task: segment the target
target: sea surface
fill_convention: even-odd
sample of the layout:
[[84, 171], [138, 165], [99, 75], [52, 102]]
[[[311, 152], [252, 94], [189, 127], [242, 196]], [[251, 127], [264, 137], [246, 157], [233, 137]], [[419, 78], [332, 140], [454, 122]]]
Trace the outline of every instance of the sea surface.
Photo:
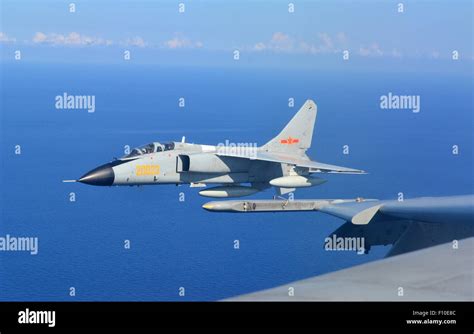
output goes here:
[[[319, 213], [220, 214], [207, 212], [200, 207], [209, 200], [198, 195], [198, 189], [187, 186], [98, 187], [61, 181], [77, 178], [93, 168], [123, 155], [125, 146], [134, 147], [154, 141], [180, 141], [184, 135], [187, 142], [215, 145], [226, 141], [263, 144], [279, 132], [308, 97], [314, 99], [319, 108], [310, 157], [317, 161], [366, 170], [368, 175], [327, 175], [328, 182], [320, 186], [296, 191], [295, 198], [364, 198], [397, 199], [401, 192], [405, 198], [467, 194], [473, 192], [473, 133], [472, 74], [448, 74], [387, 71], [329, 71], [193, 67], [166, 67], [147, 65], [99, 65], [89, 64], [3, 63], [1, 94], [1, 170], [0, 235], [39, 237], [38, 255], [21, 252], [0, 252], [0, 300], [29, 301], [96, 301], [215, 300], [264, 289], [382, 258], [390, 247], [373, 247], [369, 255], [324, 251], [324, 238], [341, 225], [342, 220]], [[404, 95], [420, 95], [421, 111], [380, 109], [380, 96], [390, 93]], [[66, 93], [74, 95], [95, 95], [95, 113], [84, 110], [57, 110], [54, 97]], [[269, 200], [274, 193], [268, 190], [252, 197]], [[185, 97], [185, 108], [178, 107], [179, 97]], [[295, 107], [288, 107], [288, 98], [295, 98]], [[349, 154], [343, 154], [344, 144], [349, 146]], [[124, 247], [125, 240], [130, 240], [130, 250]], [[240, 248], [234, 249], [234, 240], [239, 240]], [[453, 145], [457, 145], [458, 154], [453, 154]], [[182, 286], [185, 296], [178, 295]]]

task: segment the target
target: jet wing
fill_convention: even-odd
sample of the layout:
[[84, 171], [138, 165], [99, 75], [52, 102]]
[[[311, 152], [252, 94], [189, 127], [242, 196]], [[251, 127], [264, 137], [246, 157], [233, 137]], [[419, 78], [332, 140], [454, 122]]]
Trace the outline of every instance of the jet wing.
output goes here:
[[405, 253], [451, 241], [458, 240], [474, 236], [474, 195], [465, 195], [463, 196], [435, 197], [418, 198], [401, 201], [370, 201], [358, 203], [354, 202], [326, 205], [318, 210], [346, 220], [345, 224], [331, 234], [344, 237], [363, 236], [369, 245], [394, 244], [388, 253], [387, 257]]
[[[337, 271], [292, 282], [279, 286], [226, 299], [226, 301], [369, 301], [472, 301], [474, 297], [473, 285], [474, 275], [472, 268], [474, 249], [474, 238], [460, 240], [458, 249], [453, 249], [451, 242], [410, 253], [366, 263]], [[397, 288], [402, 284], [404, 291], [404, 297], [399, 296]], [[295, 295], [288, 295], [289, 286], [293, 288]]]
[[356, 169], [321, 163], [290, 155], [279, 153], [256, 151], [258, 152], [244, 152], [240, 153], [230, 152], [217, 152], [216, 155], [221, 156], [233, 157], [254, 160], [266, 161], [278, 163], [284, 163], [293, 165], [304, 168], [309, 168], [311, 173], [329, 173], [352, 174], [365, 174], [365, 171]]
[[333, 199], [280, 201], [272, 200], [230, 201], [212, 202], [206, 204], [202, 207], [209, 211], [232, 212], [280, 212], [303, 211], [318, 211], [338, 217], [346, 221], [343, 225], [329, 235], [330, 239], [334, 235], [345, 238], [364, 237], [367, 252], [371, 246], [384, 245], [393, 245], [387, 256], [389, 257], [440, 244], [474, 236], [474, 195], [464, 195], [460, 196], [436, 197], [427, 197], [408, 199], [403, 201], [391, 200], [382, 201], [371, 199], [341, 200]]
[[[438, 223], [453, 222], [450, 224], [461, 223], [472, 223], [474, 215], [474, 195], [463, 195], [461, 196], [435, 197], [424, 197], [399, 201], [395, 200], [385, 201], [353, 202], [336, 204], [332, 204], [322, 207], [319, 211], [350, 221], [354, 224], [367, 224], [376, 218], [381, 215], [388, 216], [411, 221], [419, 221], [429, 223]], [[361, 218], [365, 218], [363, 222], [356, 219]]]

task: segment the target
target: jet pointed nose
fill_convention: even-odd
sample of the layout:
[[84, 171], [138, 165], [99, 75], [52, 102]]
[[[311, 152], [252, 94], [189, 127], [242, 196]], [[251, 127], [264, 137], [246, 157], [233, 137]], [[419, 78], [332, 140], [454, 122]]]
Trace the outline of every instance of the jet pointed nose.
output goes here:
[[90, 171], [77, 180], [79, 182], [90, 185], [103, 186], [110, 186], [114, 183], [115, 175], [112, 167], [110, 163], [109, 164], [105, 164], [94, 169]]

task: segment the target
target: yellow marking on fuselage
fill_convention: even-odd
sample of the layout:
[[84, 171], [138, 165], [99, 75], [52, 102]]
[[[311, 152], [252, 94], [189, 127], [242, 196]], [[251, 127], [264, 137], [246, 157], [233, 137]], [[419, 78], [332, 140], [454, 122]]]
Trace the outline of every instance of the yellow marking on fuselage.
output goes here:
[[160, 172], [160, 166], [158, 165], [136, 165], [136, 167], [135, 172], [136, 176], [149, 176], [158, 175]]

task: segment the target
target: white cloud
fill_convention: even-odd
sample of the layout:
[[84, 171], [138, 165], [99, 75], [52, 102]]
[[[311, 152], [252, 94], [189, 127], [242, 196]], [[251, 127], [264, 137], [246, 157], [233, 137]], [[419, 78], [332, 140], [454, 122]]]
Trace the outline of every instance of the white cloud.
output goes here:
[[289, 37], [288, 35], [281, 32], [275, 32], [272, 36], [272, 42], [276, 42], [276, 43], [289, 41]]
[[290, 36], [281, 32], [277, 32], [272, 35], [272, 38], [270, 44], [270, 48], [275, 50], [280, 51], [288, 52], [293, 50], [294, 48], [294, 43], [293, 39], [290, 38]]
[[[344, 50], [351, 50], [349, 43], [349, 39], [344, 32], [339, 32], [335, 34], [330, 34], [326, 32], [320, 32], [314, 35], [312, 39], [305, 39], [297, 38], [281, 32], [275, 32], [269, 41], [265, 42], [260, 41], [253, 45], [251, 49], [253, 51], [259, 52], [263, 51], [280, 52], [308, 54], [314, 55], [319, 54], [323, 54], [340, 53]], [[399, 58], [403, 57], [402, 52], [395, 48], [391, 50], [384, 50], [375, 42], [368, 45], [360, 45], [356, 51], [359, 56], [368, 57], [374, 57], [385, 56]]]
[[37, 32], [34, 36], [33, 38], [33, 42], [36, 43], [42, 43], [46, 41], [47, 39], [47, 35], [41, 32]]
[[307, 53], [314, 54], [321, 52], [320, 51], [315, 45], [302, 41], [299, 43], [299, 47], [303, 53]]
[[130, 39], [128, 39], [126, 40], [125, 45], [129, 46], [144, 47], [145, 47], [149, 44], [145, 42], [144, 39], [138, 36]]
[[384, 52], [382, 51], [377, 43], [373, 43], [369, 46], [368, 47], [362, 46], [360, 46], [359, 51], [359, 55], [364, 56], [380, 56], [384, 55]]
[[72, 32], [67, 35], [53, 33], [49, 34], [46, 34], [42, 32], [36, 32], [32, 39], [33, 43], [38, 44], [60, 45], [71, 46], [83, 46], [104, 45], [108, 46], [113, 44], [111, 40], [101, 39], [103, 38], [92, 37], [80, 34], [76, 32]]
[[304, 40], [292, 37], [287, 34], [280, 32], [275, 32], [267, 43], [261, 41], [253, 45], [252, 51], [262, 51], [267, 50], [277, 52], [300, 53], [308, 53], [312, 54], [323, 53], [337, 52], [341, 50], [341, 45], [345, 44], [347, 40], [345, 33], [339, 33], [334, 37], [332, 37], [326, 32], [318, 33], [313, 41]]
[[175, 34], [177, 35], [171, 39], [164, 42], [163, 44], [165, 48], [172, 49], [193, 48], [202, 48], [204, 44], [200, 41], [193, 41], [179, 34]]
[[2, 32], [0, 32], [0, 43], [12, 43], [16, 42], [16, 39], [14, 38], [9, 37], [6, 33]]
[[266, 49], [266, 45], [262, 42], [259, 42], [255, 44], [253, 48], [256, 51], [262, 51]]
[[330, 52], [334, 50], [334, 43], [332, 39], [329, 35], [329, 34], [322, 32], [324, 33], [318, 33], [318, 36], [321, 42], [320, 45], [319, 50], [320, 48], [321, 52]]
[[258, 42], [251, 48], [255, 51], [262, 51], [266, 50], [277, 51], [284, 51], [288, 52], [292, 50], [293, 46], [293, 41], [290, 36], [284, 33], [280, 32], [275, 32], [271, 37], [270, 41], [266, 42]]

